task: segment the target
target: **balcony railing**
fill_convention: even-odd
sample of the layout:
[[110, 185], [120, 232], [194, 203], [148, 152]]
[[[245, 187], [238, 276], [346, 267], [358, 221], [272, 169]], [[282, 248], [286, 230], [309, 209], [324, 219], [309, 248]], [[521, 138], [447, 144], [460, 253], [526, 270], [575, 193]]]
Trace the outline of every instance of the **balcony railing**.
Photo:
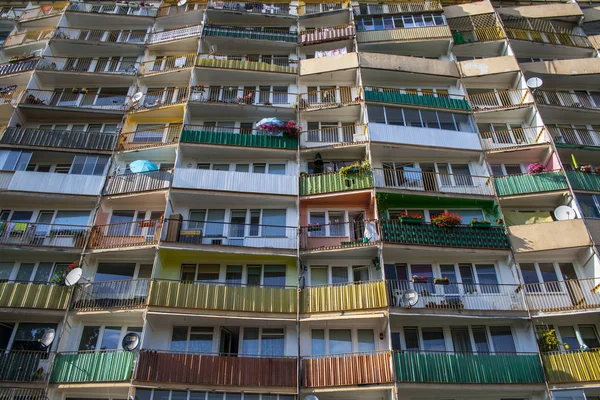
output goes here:
[[153, 280], [151, 284], [150, 295], [148, 302], [150, 306], [202, 310], [213, 310], [237, 312], [272, 313], [297, 313], [297, 292], [296, 287], [257, 285], [245, 285], [234, 283], [170, 281], [166, 280]]
[[101, 350], [103, 351], [90, 351], [70, 352], [60, 353], [56, 355], [51, 373], [50, 382], [55, 383], [84, 383], [107, 382], [128, 382], [131, 378], [135, 356], [135, 352], [129, 352], [120, 350], [114, 351]]
[[555, 91], [539, 90], [539, 89], [535, 91], [535, 99], [539, 104], [562, 107], [591, 109], [593, 110], [600, 109], [600, 97], [590, 95], [584, 92]]
[[397, 382], [430, 383], [475, 384], [539, 384], [544, 383], [544, 374], [537, 353], [464, 353], [403, 351], [394, 353], [394, 360]]
[[209, 1], [208, 8], [212, 9], [257, 14], [276, 15], [291, 16], [297, 14], [296, 6], [293, 6], [288, 3], [266, 3], [231, 1]]
[[341, 10], [346, 8], [343, 2], [327, 2], [325, 3], [307, 3], [299, 8], [298, 13], [300, 15], [308, 15]]
[[211, 36], [235, 38], [251, 39], [255, 40], [278, 41], [283, 42], [296, 43], [298, 39], [298, 35], [294, 32], [290, 32], [286, 29], [261, 28], [253, 27], [248, 27], [244, 28], [219, 25], [205, 25], [203, 33], [204, 36]]
[[147, 44], [149, 45], [156, 44], [165, 43], [177, 40], [184, 39], [192, 37], [198, 37], [202, 32], [202, 25], [196, 25], [192, 26], [181, 28], [152, 33], [149, 38]]
[[600, 348], [586, 350], [556, 351], [541, 354], [548, 382], [552, 384], [572, 383], [595, 382], [600, 381]]
[[544, 32], [536, 30], [522, 29], [504, 26], [506, 33], [509, 39], [517, 40], [521, 40], [540, 43], [573, 47], [587, 48], [594, 49], [593, 45], [585, 35], [577, 35], [565, 33], [553, 32]]
[[205, 10], [207, 2], [205, 1], [188, 1], [187, 3], [181, 6], [174, 4], [168, 4], [160, 7], [157, 13], [157, 17], [164, 17], [168, 16], [181, 15], [188, 12], [194, 11]]
[[182, 124], [170, 124], [167, 126], [159, 126], [155, 128], [147, 128], [138, 130], [134, 132], [123, 132], [120, 136], [118, 146], [118, 150], [126, 151], [157, 147], [167, 145], [176, 144], [179, 140]]
[[584, 310], [589, 309], [600, 308], [600, 279], [594, 278], [589, 278], [585, 279], [576, 279], [560, 281], [529, 284], [524, 285], [525, 296], [527, 303], [529, 309], [542, 312]]
[[390, 352], [386, 351], [380, 351], [378, 352], [351, 353], [324, 355], [318, 355], [307, 357], [302, 357], [301, 361], [302, 365], [302, 387], [330, 387], [363, 385], [393, 383], [393, 375], [390, 360]]
[[480, 132], [482, 147], [486, 150], [492, 150], [513, 148], [540, 143], [540, 139], [543, 136], [545, 127], [543, 126], [537, 127], [513, 128], [509, 130], [500, 130], [492, 132]]
[[158, 9], [153, 7], [148, 7], [138, 6], [132, 7], [128, 5], [118, 4], [98, 4], [78, 2], [76, 3], [71, 3], [67, 11], [76, 12], [117, 15], [136, 16], [149, 17], [156, 17]]
[[254, 87], [250, 88], [239, 88], [236, 86], [213, 86], [203, 89], [193, 89], [190, 98], [190, 102], [226, 104], [253, 105], [292, 108], [296, 102], [297, 94], [283, 91], [279, 91], [261, 90]]
[[180, 141], [183, 143], [199, 143], [216, 145], [269, 148], [280, 149], [298, 149], [298, 139], [285, 136], [273, 136], [268, 134], [264, 131], [258, 130], [251, 127], [247, 128], [234, 128], [207, 126], [186, 125], [183, 130]]
[[47, 309], [52, 310], [65, 310], [66, 308], [69, 296], [69, 291], [68, 287], [51, 284], [30, 282], [17, 282], [9, 281], [0, 283], [0, 307], [13, 308]]
[[337, 87], [339, 88], [323, 89], [319, 91], [313, 91], [306, 93], [299, 94], [300, 99], [299, 106], [301, 111], [307, 111], [323, 109], [348, 105], [359, 104], [363, 100], [362, 95], [363, 91], [361, 87]]
[[564, 174], [560, 171], [551, 171], [534, 174], [522, 174], [494, 177], [494, 182], [498, 196], [506, 196], [536, 193], [563, 190], [568, 189], [568, 185]]
[[136, 381], [193, 385], [248, 387], [296, 387], [297, 382], [297, 357], [272, 357], [252, 355], [245, 356], [240, 354], [230, 355], [191, 353], [156, 350], [140, 351], [138, 364], [136, 370]]
[[438, 0], [426, 0], [424, 1], [408, 0], [406, 1], [396, 1], [388, 3], [378, 4], [362, 4], [357, 6], [353, 6], [354, 13], [356, 16], [365, 15], [400, 14], [407, 13], [417, 13], [433, 11], [442, 11], [442, 3]]
[[43, 246], [56, 247], [81, 248], [84, 246], [87, 236], [89, 230], [87, 226], [51, 224], [23, 222], [0, 221], [0, 244], [11, 245]]
[[138, 173], [132, 173], [108, 176], [104, 192], [105, 195], [112, 195], [134, 193], [144, 192], [168, 189], [172, 178], [172, 171], [168, 170], [163, 170], [159, 171]]
[[[473, 30], [465, 31], [453, 31], [452, 36], [453, 36], [454, 44], [457, 45], [474, 42], [486, 42], [500, 40], [505, 39], [506, 37], [503, 30], [500, 26], [491, 26], [489, 27], [484, 27], [474, 28]], [[452, 28], [452, 23], [450, 19], [449, 23]]]
[[94, 58], [90, 57], [86, 58], [48, 57], [43, 57], [37, 67], [39, 70], [44, 70], [81, 73], [82, 72], [121, 75], [136, 75], [140, 64], [136, 62], [126, 61], [121, 61], [117, 59], [110, 60], [107, 58]]
[[470, 195], [494, 196], [494, 189], [491, 177], [460, 174], [454, 174], [420, 171], [412, 171], [388, 169], [374, 169], [375, 186], [380, 187], [425, 192]]
[[512, 90], [508, 90], [493, 92], [481, 93], [469, 95], [469, 100], [474, 111], [484, 111], [510, 109], [533, 104], [534, 100], [528, 89], [516, 89]]
[[200, 53], [196, 61], [196, 66], [199, 67], [223, 69], [230, 69], [254, 71], [285, 73], [296, 74], [298, 63], [296, 60], [291, 60], [287, 57], [275, 57], [243, 56], [221, 55], [212, 55]]
[[169, 88], [165, 90], [151, 91], [144, 94], [140, 100], [132, 103], [132, 111], [138, 112], [141, 111], [146, 111], [167, 106], [175, 105], [185, 103], [188, 99], [189, 88], [187, 86], [181, 87]]
[[[307, 147], [312, 147], [325, 146], [334, 144], [348, 144], [365, 142], [367, 139], [366, 133], [367, 129], [366, 125], [342, 125], [344, 126], [324, 127], [320, 129], [309, 130], [304, 133], [304, 138]], [[362, 140], [357, 140], [358, 138], [362, 138]]]
[[8, 7], [1, 7], [0, 10], [0, 20], [17, 20], [22, 15], [24, 10], [22, 8]]
[[300, 176], [299, 185], [300, 183], [300, 195], [302, 196], [328, 193], [367, 189], [373, 188], [374, 184], [373, 173], [370, 171], [362, 173], [349, 174], [343, 176], [336, 172]]
[[102, 282], [97, 282], [78, 286], [73, 295], [72, 308], [76, 310], [99, 310], [107, 308], [134, 308], [146, 306], [150, 284], [150, 279], [136, 279], [134, 280], [121, 280]]
[[15, 106], [20, 100], [24, 91], [25, 90], [19, 89], [15, 89], [5, 93], [0, 93], [0, 105], [6, 105]]
[[69, 4], [69, 2], [56, 2], [58, 3], [43, 5], [38, 7], [28, 8], [22, 11], [22, 13], [20, 16], [19, 21], [24, 21], [44, 17], [52, 16], [57, 15], [62, 13]]
[[408, 42], [426, 40], [441, 39], [449, 41], [453, 38], [451, 32], [447, 25], [442, 25], [440, 26], [421, 27], [392, 29], [371, 31], [357, 31], [356, 36], [358, 43], [373, 43], [390, 41], [399, 42]]
[[578, 145], [591, 146], [600, 146], [600, 131], [583, 129], [578, 128], [554, 127], [548, 127], [549, 130], [553, 137], [554, 141], [558, 146], [563, 145], [573, 145], [580, 146]]
[[8, 75], [23, 72], [30, 71], [34, 69], [40, 59], [36, 57], [37, 58], [31, 58], [27, 60], [21, 61], [9, 62], [0, 64], [0, 76]]
[[299, 36], [299, 43], [302, 45], [309, 45], [334, 41], [353, 38], [355, 34], [355, 29], [353, 24], [349, 24], [347, 25], [342, 25], [327, 27], [301, 30]]
[[3, 46], [5, 48], [32, 43], [41, 41], [48, 40], [53, 36], [54, 31], [54, 27], [49, 28], [45, 28], [33, 30], [27, 30], [23, 32], [17, 32], [12, 34], [5, 39]]
[[600, 190], [600, 173], [592, 173], [594, 172], [587, 173], [575, 171], [566, 171], [567, 177], [571, 185], [574, 190], [594, 191], [599, 192]]
[[432, 277], [425, 282], [419, 282], [395, 280], [388, 280], [387, 283], [390, 305], [394, 307], [405, 307], [402, 297], [407, 290], [415, 290], [419, 295], [418, 302], [411, 308], [438, 310], [443, 310], [448, 313], [459, 313], [464, 310], [485, 312], [490, 311], [526, 311], [525, 303], [520, 285], [514, 284], [473, 284], [451, 282], [434, 284]]
[[90, 236], [89, 247], [93, 249], [128, 247], [132, 247], [158, 244], [159, 239], [162, 226], [162, 218], [153, 219], [103, 225], [97, 225], [92, 228]]
[[301, 313], [343, 312], [347, 311], [386, 308], [388, 305], [388, 298], [384, 281], [358, 281], [326, 285], [317, 285], [304, 288], [301, 293], [302, 298]]
[[23, 146], [34, 146], [56, 148], [63, 148], [82, 149], [112, 151], [116, 143], [117, 135], [110, 133], [96, 133], [80, 131], [64, 130], [58, 130], [31, 128], [27, 128], [7, 127], [0, 137], [0, 143]]
[[169, 242], [175, 242], [193, 245], [207, 245], [278, 249], [295, 249], [297, 242], [297, 228], [290, 226], [231, 223], [215, 221], [180, 220], [170, 218], [167, 222], [167, 233], [164, 241]]
[[64, 28], [57, 28], [54, 34], [54, 38], [59, 39], [89, 42], [120, 43], [142, 45], [145, 43], [147, 36], [146, 30], [96, 30], [86, 29]]
[[44, 382], [47, 377], [46, 369], [47, 371], [47, 365], [48, 353], [43, 351], [4, 350], [0, 350], [0, 382]]
[[381, 233], [385, 242], [411, 245], [467, 248], [486, 249], [509, 249], [510, 247], [506, 233], [503, 227], [491, 226], [481, 229], [462, 225], [449, 228], [442, 228], [430, 223], [418, 224], [413, 224], [403, 223], [398, 220], [382, 220], [380, 223], [381, 229]]
[[372, 221], [356, 220], [358, 221], [343, 222], [332, 224], [325, 224], [323, 225], [317, 224], [300, 227], [300, 248], [306, 250], [322, 250], [357, 247], [367, 246], [373, 244], [372, 237], [376, 235], [377, 230], [376, 221]]
[[196, 57], [196, 53], [189, 53], [172, 56], [160, 57], [150, 61], [143, 62], [141, 66], [141, 73], [144, 75], [149, 75], [164, 72], [174, 71], [193, 67]]
[[417, 94], [415, 90], [390, 88], [372, 87], [365, 87], [365, 100], [369, 101], [398, 104], [421, 106], [447, 109], [462, 110], [466, 111], [471, 109], [469, 103], [463, 95], [437, 95], [425, 93]]
[[68, 174], [53, 172], [15, 171], [0, 171], [0, 189], [18, 192], [49, 193], [64, 195], [99, 196], [104, 182], [104, 175], [90, 175]]
[[86, 93], [75, 93], [65, 90], [44, 90], [28, 89], [22, 97], [21, 103], [29, 105], [59, 107], [100, 110], [123, 112], [126, 107], [128, 97], [123, 94], [97, 93], [89, 91]]

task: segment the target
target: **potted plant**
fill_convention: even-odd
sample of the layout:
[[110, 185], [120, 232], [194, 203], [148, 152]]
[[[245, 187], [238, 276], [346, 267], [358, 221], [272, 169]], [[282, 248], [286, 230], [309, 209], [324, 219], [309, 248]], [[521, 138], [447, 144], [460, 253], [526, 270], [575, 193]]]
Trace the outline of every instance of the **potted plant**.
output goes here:
[[428, 278], [425, 276], [418, 276], [414, 275], [413, 278], [413, 283], [426, 283], [428, 282]]
[[431, 219], [431, 222], [439, 227], [444, 228], [451, 228], [461, 224], [462, 223], [462, 219], [460, 215], [448, 212], [444, 212]]
[[204, 93], [205, 91], [205, 86], [200, 84], [199, 84], [192, 86], [192, 91], [198, 93]]
[[557, 350], [561, 344], [556, 337], [554, 329], [550, 329], [539, 333], [538, 343], [539, 347], [542, 352], [548, 352]]
[[309, 223], [307, 228], [308, 232], [310, 232], [321, 231], [321, 227], [320, 223], [314, 223], [316, 224]]
[[348, 166], [343, 167], [339, 169], [339, 174], [343, 177], [354, 175], [361, 173], [366, 173], [371, 171], [371, 167], [369, 162], [365, 160], [365, 161], [355, 163]]
[[583, 165], [580, 167], [580, 171], [584, 173], [591, 173], [592, 171], [592, 166], [588, 164], [589, 165]]
[[69, 264], [67, 268], [65, 270], [57, 271], [54, 275], [50, 281], [50, 283], [62, 286], [66, 286], [65, 281], [65, 279], [69, 272], [70, 272], [74, 269], [79, 267], [77, 262], [72, 262], [74, 263]]
[[600, 166], [597, 166], [595, 169], [595, 173], [598, 174], [600, 174]]
[[301, 134], [300, 128], [297, 126], [295, 122], [291, 120], [287, 122], [283, 128], [283, 132], [289, 137], [292, 138], [296, 138], [300, 136]]
[[434, 278], [434, 284], [439, 285], [449, 285], [450, 283], [450, 281], [448, 277], [438, 277]]
[[527, 168], [529, 174], [536, 174], [541, 173], [546, 171], [546, 167], [542, 164], [538, 162], [530, 164], [529, 164]]
[[374, 257], [371, 261], [372, 265], [374, 266], [376, 270], [381, 270], [380, 260], [379, 257]]
[[482, 229], [488, 228], [491, 226], [491, 222], [490, 221], [486, 219], [482, 220], [478, 220], [477, 218], [474, 218], [469, 222], [469, 226], [473, 228], [484, 228]]
[[421, 224], [423, 221], [423, 216], [418, 214], [410, 214], [410, 215], [405, 212], [402, 212], [397, 215], [398, 220], [402, 223], [413, 224]]
[[153, 220], [142, 220], [144, 221], [140, 221], [138, 224], [140, 228], [150, 227], [154, 227], [155, 225], [155, 221]]

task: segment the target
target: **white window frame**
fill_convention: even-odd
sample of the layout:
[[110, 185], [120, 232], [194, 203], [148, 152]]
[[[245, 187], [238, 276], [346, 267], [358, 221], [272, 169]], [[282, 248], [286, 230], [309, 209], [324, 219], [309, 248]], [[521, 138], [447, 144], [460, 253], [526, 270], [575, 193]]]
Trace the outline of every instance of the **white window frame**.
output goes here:
[[[358, 330], [372, 330], [373, 333], [375, 353], [381, 349], [378, 345], [379, 336], [377, 328], [367, 326], [363, 327], [354, 327], [350, 328], [346, 327], [342, 327], [312, 326], [308, 333], [310, 345], [310, 350], [309, 355], [314, 356], [334, 355], [349, 354], [347, 353], [330, 353], [330, 330], [349, 330], [351, 333], [351, 343], [352, 349], [351, 353], [358, 353]], [[312, 343], [312, 334], [313, 330], [323, 330], [324, 333], [325, 354], [313, 354]]]
[[[115, 322], [115, 324], [105, 324], [107, 323], [99, 324], [82, 324], [78, 331], [78, 340], [73, 343], [74, 351], [80, 351], [79, 346], [86, 326], [99, 326], [100, 328], [95, 350], [92, 350], [95, 352], [117, 350], [122, 350], [122, 339], [127, 333], [131, 331], [130, 327], [131, 328], [143, 328], [143, 326], [135, 326], [123, 325], [119, 322]], [[106, 327], [118, 326], [119, 324], [121, 329], [120, 334], [121, 339], [118, 343], [117, 349], [111, 349], [103, 350], [100, 348], [102, 343]]]
[[332, 268], [347, 268], [347, 284], [361, 281], [354, 281], [354, 274], [353, 276], [354, 267], [361, 268], [367, 268], [369, 275], [369, 281], [373, 278], [373, 274], [371, 270], [370, 265], [366, 264], [356, 263], [358, 264], [348, 264], [343, 263], [339, 264], [311, 264], [307, 266], [308, 275], [307, 276], [307, 286], [311, 286], [310, 282], [312, 281], [312, 268], [327, 268], [327, 285], [332, 285], [333, 279]]
[[[283, 335], [284, 343], [284, 351], [281, 356], [286, 356], [286, 347], [287, 341], [286, 328], [273, 326], [266, 327], [266, 329], [280, 329], [283, 331], [282, 334], [276, 334], [270, 333], [264, 334], [265, 327], [253, 326], [246, 327], [241, 327], [239, 335], [238, 355], [242, 356], [263, 356], [262, 347], [262, 340], [263, 336], [278, 336]], [[259, 329], [258, 340], [258, 354], [242, 353], [244, 343], [244, 337], [246, 329]]]
[[187, 327], [186, 349], [183, 351], [188, 352], [189, 350], [191, 332], [192, 328], [205, 329], [212, 329], [212, 338], [211, 347], [212, 345], [211, 353], [215, 353], [215, 343], [218, 347], [220, 340], [220, 332], [219, 327], [211, 326], [196, 326], [176, 325], [172, 325], [170, 331], [169, 344], [168, 348], [171, 349], [173, 342], [173, 330], [176, 326], [181, 327]]

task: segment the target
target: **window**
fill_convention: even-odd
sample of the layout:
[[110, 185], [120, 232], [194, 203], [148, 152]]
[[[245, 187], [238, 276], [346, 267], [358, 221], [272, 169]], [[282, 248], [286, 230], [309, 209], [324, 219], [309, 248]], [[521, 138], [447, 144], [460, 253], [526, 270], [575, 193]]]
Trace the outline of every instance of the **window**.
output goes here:
[[406, 350], [411, 351], [419, 350], [420, 349], [419, 340], [419, 335], [418, 328], [404, 328], [404, 334], [406, 346]]
[[32, 152], [28, 152], [17, 150], [8, 151], [4, 150], [5, 151], [0, 151], [0, 160], [5, 160], [1, 169], [8, 171], [25, 171], [30, 161], [32, 156]]
[[278, 210], [272, 209], [268, 209], [262, 211], [262, 221], [263, 225], [262, 234], [263, 237], [286, 237], [286, 210], [284, 209]]
[[109, 156], [78, 155], [77, 154], [74, 158], [71, 169], [70, 174], [87, 175], [103, 175], [108, 164]]
[[489, 328], [492, 342], [494, 347], [494, 351], [498, 353], [515, 353], [516, 349], [513, 338], [511, 328], [506, 326], [493, 326]]
[[589, 194], [577, 193], [576, 197], [582, 211], [583, 215], [587, 218], [600, 218], [600, 195], [595, 195]]
[[422, 328], [423, 349], [427, 351], [446, 351], [443, 329], [441, 328]]
[[284, 329], [274, 328], [244, 328], [244, 331], [242, 345], [242, 353], [246, 355], [284, 356]]
[[[558, 283], [559, 279], [560, 266], [556, 267], [555, 263], [520, 263], [519, 265], [522, 277], [525, 284], [525, 290], [528, 292], [561, 292], [561, 285]], [[565, 269], [569, 268], [565, 263]], [[541, 285], [542, 281], [545, 284]]]
[[329, 329], [329, 354], [348, 353], [352, 352], [351, 329]]
[[201, 353], [212, 353], [213, 328], [177, 326], [174, 326], [173, 329], [171, 344], [171, 350], [176, 351], [185, 351]]
[[40, 341], [47, 330], [52, 329], [57, 330], [57, 324], [39, 323], [19, 323], [17, 328], [11, 348], [12, 350], [49, 351], [49, 349], [45, 349], [41, 346]]
[[357, 352], [367, 352], [375, 350], [375, 334], [373, 329], [314, 329], [311, 331], [312, 355], [325, 354], [337, 354]]
[[[389, 106], [381, 106], [369, 104], [367, 110], [370, 123], [379, 123], [391, 125], [415, 127], [424, 127], [434, 129], [441, 129], [454, 131], [473, 132], [475, 128], [471, 118], [468, 114], [461, 114], [442, 111], [413, 109]], [[441, 90], [436, 90], [436, 97], [448, 97], [448, 94]], [[421, 90], [421, 94], [433, 96], [433, 91]], [[406, 92], [412, 92], [416, 95], [417, 91], [406, 90]]]

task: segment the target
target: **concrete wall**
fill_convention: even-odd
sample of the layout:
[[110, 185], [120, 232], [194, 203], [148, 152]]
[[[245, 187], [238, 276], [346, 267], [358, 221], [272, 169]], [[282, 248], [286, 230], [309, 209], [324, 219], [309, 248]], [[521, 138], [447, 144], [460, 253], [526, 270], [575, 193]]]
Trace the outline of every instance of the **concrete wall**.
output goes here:
[[536, 251], [564, 249], [570, 248], [587, 246], [591, 244], [590, 239], [584, 224], [583, 220], [579, 219], [574, 220], [560, 221], [529, 225], [520, 225], [509, 227], [510, 238], [514, 249], [516, 253], [524, 253]]
[[302, 60], [300, 62], [300, 76], [304, 75], [317, 74], [331, 71], [349, 69], [358, 67], [358, 60], [357, 53], [353, 52], [346, 54], [338, 55], [326, 57]]
[[600, 58], [581, 58], [583, 59], [560, 60], [526, 63], [520, 64], [523, 71], [538, 74], [576, 75], [595, 74], [600, 74]]
[[503, 7], [498, 9], [499, 14], [511, 15], [530, 18], [552, 18], [574, 16], [582, 16], [584, 15], [577, 3], [564, 3], [560, 4], [548, 4], [527, 6], [507, 7]]
[[444, 14], [447, 19], [462, 17], [473, 15], [494, 13], [495, 11], [490, 1], [484, 1], [480, 2], [444, 7]]
[[463, 61], [458, 63], [460, 68], [462, 77], [472, 77], [496, 74], [519, 71], [519, 65], [513, 56], [499, 56], [501, 57], [496, 57], [474, 60]]
[[361, 52], [359, 55], [361, 67], [366, 68], [383, 69], [399, 71], [411, 72], [454, 77], [458, 78], [459, 74], [458, 70], [454, 62], [405, 56], [399, 56], [386, 54], [372, 53], [367, 53]]

